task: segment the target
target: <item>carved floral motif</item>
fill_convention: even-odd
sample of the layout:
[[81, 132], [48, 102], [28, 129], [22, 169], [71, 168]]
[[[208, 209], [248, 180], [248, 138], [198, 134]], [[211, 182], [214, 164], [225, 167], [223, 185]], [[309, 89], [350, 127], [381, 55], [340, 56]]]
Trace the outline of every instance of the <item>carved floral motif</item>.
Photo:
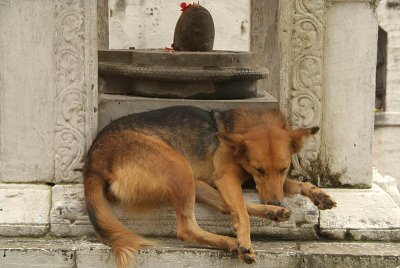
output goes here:
[[56, 120], [55, 155], [56, 181], [77, 181], [81, 178], [80, 170], [82, 166], [84, 155], [91, 137], [92, 110], [91, 107], [96, 100], [92, 85], [91, 79], [94, 74], [91, 70], [91, 57], [90, 30], [90, 11], [94, 2], [85, 0], [57, 0], [55, 3], [55, 19], [56, 23], [55, 40], [56, 95]]
[[[322, 109], [321, 103], [323, 84], [323, 69], [322, 65], [323, 51], [323, 44], [325, 21], [325, 0], [293, 0], [294, 7], [293, 24], [291, 43], [291, 48], [292, 54], [291, 58], [290, 83], [290, 92], [288, 96], [287, 95], [290, 108], [289, 115], [293, 128], [304, 128], [318, 126], [320, 125]], [[320, 133], [318, 133], [310, 139], [299, 154], [293, 157], [293, 166], [292, 175], [297, 176], [303, 179], [310, 179], [312, 163], [318, 159], [320, 148]]]

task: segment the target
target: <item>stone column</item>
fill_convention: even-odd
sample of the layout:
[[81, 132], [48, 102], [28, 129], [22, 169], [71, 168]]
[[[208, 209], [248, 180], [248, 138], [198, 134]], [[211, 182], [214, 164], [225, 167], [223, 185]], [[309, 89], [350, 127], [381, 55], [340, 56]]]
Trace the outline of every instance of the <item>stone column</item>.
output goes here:
[[53, 183], [80, 182], [83, 157], [96, 131], [97, 117], [97, 0], [45, 0], [41, 1], [3, 0], [0, 4], [0, 145], [1, 152], [0, 181], [0, 235], [45, 235], [49, 229], [52, 188]]
[[372, 149], [374, 118], [375, 82], [377, 46], [377, 33], [378, 29], [375, 8], [375, 1], [335, 1], [330, 2], [327, 8], [324, 56], [324, 74], [325, 83], [323, 97], [323, 107], [321, 159], [322, 166], [325, 170], [327, 176], [324, 181], [337, 186], [350, 185], [357, 188], [371, 186], [372, 178]]
[[279, 0], [251, 0], [251, 27], [250, 46], [250, 50], [257, 53], [257, 64], [267, 68], [269, 72], [268, 78], [258, 81], [258, 90], [262, 92], [266, 91], [272, 96], [277, 99], [279, 95], [280, 85], [280, 67], [279, 60], [280, 62], [279, 45], [278, 23], [279, 5]]
[[374, 101], [377, 30], [377, 24], [375, 10], [375, 1], [308, 0], [280, 1], [280, 15], [279, 24], [281, 65], [280, 106], [288, 115], [294, 128], [320, 126], [321, 130], [293, 160], [294, 168], [291, 174], [324, 186], [339, 187], [347, 186], [364, 188], [371, 185], [372, 173], [373, 100]]

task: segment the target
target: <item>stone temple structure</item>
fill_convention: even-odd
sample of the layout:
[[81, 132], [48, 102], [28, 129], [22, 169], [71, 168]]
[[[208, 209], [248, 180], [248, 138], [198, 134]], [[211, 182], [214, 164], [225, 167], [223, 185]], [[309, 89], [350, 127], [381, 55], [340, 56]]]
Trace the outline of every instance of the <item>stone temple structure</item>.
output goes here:
[[400, 1], [396, 0], [386, 0], [380, 2], [377, 10], [380, 29], [380, 41], [378, 44], [382, 46], [380, 57], [378, 55], [378, 61], [377, 78], [380, 74], [382, 78], [377, 84], [377, 89], [381, 96], [382, 108], [376, 114], [375, 124], [374, 151], [374, 164], [381, 172], [392, 176], [396, 178], [399, 185], [400, 172], [397, 167], [400, 156], [400, 146], [397, 140], [400, 130]]
[[[179, 16], [179, 1], [113, 1], [110, 17], [107, 0], [0, 0], [0, 251], [0, 267], [114, 267], [109, 248], [95, 241], [84, 205], [81, 169], [85, 154], [98, 130], [112, 120], [122, 115], [174, 105], [193, 105], [209, 109], [247, 106], [280, 107], [294, 127], [320, 126], [321, 130], [293, 160], [291, 176], [300, 180], [311, 180], [322, 187], [336, 199], [338, 207], [329, 211], [319, 211], [303, 197], [286, 198], [285, 203], [292, 211], [291, 220], [279, 224], [258, 218], [252, 219], [252, 233], [258, 261], [253, 267], [397, 267], [400, 261], [400, 239], [400, 222], [399, 193], [395, 184], [389, 184], [373, 167], [374, 100], [378, 33], [377, 0], [263, 0], [241, 1], [200, 1], [201, 5], [208, 6], [216, 22], [216, 37], [219, 25], [229, 24], [222, 39], [216, 39], [216, 49], [233, 50], [249, 50], [257, 53], [255, 63], [270, 70], [267, 78], [259, 82], [256, 96], [244, 99], [221, 100], [157, 98], [109, 93], [98, 73], [98, 49], [114, 48], [150, 48], [155, 40], [167, 40], [157, 47], [169, 46], [173, 30], [157, 33], [157, 27], [168, 25], [168, 17]], [[175, 235], [174, 213], [168, 209], [161, 209], [145, 215], [126, 215], [120, 210], [115, 211], [129, 227], [141, 234], [153, 236], [159, 245], [141, 252], [136, 260], [139, 267], [242, 267], [230, 253], [176, 242]], [[229, 215], [221, 215], [205, 206], [198, 205], [196, 213], [199, 224], [214, 232], [234, 234]], [[130, 16], [135, 17], [135, 30], [129, 29], [123, 21]], [[246, 198], [257, 201], [255, 190], [247, 190]], [[136, 31], [142, 38], [138, 44], [128, 34]], [[119, 47], [114, 35], [119, 35], [124, 44]], [[286, 241], [271, 241], [272, 237]]]

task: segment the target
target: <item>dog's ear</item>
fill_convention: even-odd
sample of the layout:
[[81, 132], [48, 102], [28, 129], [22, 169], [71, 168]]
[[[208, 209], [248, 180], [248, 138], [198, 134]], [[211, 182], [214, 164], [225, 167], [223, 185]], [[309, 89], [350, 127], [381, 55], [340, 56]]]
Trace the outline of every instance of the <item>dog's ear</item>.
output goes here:
[[218, 133], [217, 135], [220, 141], [224, 143], [230, 147], [233, 151], [234, 156], [239, 156], [245, 153], [246, 151], [245, 139], [244, 139], [243, 135], [239, 134], [226, 134]]
[[292, 152], [294, 153], [298, 153], [301, 149], [303, 147], [304, 143], [307, 139], [309, 137], [312, 135], [313, 135], [319, 131], [319, 127], [311, 127], [313, 128], [298, 129], [291, 131], [291, 135], [292, 141], [291, 140]]

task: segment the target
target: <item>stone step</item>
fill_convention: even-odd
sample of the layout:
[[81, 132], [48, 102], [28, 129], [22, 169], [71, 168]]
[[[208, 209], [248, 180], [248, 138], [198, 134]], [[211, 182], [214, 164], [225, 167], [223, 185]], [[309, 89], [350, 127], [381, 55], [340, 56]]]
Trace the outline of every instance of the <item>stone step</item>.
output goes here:
[[[284, 199], [284, 205], [293, 213], [288, 221], [278, 223], [261, 217], [251, 217], [251, 234], [259, 236], [278, 239], [305, 240], [313, 240], [318, 238], [317, 229], [319, 212], [309, 199], [299, 195], [292, 197], [288, 197]], [[86, 211], [84, 201], [83, 187], [80, 183], [76, 185], [57, 185], [52, 188], [52, 196], [53, 202], [50, 215], [51, 229], [51, 235], [59, 237], [84, 236], [93, 234], [93, 228], [89, 221]], [[130, 229], [136, 233], [146, 236], [169, 236], [176, 237], [176, 218], [174, 209], [168, 206], [162, 207], [148, 211], [148, 213], [132, 213], [124, 211], [117, 207], [114, 207], [115, 215]], [[203, 228], [211, 232], [227, 235], [232, 235], [235, 233], [232, 222], [232, 217], [228, 214], [223, 214], [211, 207], [200, 203], [196, 203], [195, 212], [197, 222]], [[247, 201], [253, 203], [259, 203], [259, 197], [255, 190], [244, 190], [244, 196]], [[14, 235], [16, 231], [14, 228], [10, 233]]]
[[[254, 241], [253, 245], [257, 255], [257, 262], [250, 266], [240, 263], [235, 253], [230, 253], [180, 241], [176, 239], [158, 239], [155, 246], [143, 250], [136, 256], [136, 267], [154, 268], [205, 267], [249, 267], [253, 268], [270, 267], [314, 267], [325, 268], [372, 267], [377, 268], [382, 267], [389, 268], [400, 267], [400, 243], [344, 242], [315, 241], [301, 242], [279, 241]], [[0, 267], [14, 268], [27, 267], [67, 267], [88, 268], [92, 267], [101, 268], [115, 267], [114, 260], [108, 247], [100, 243], [87, 240], [72, 240], [60, 239], [54, 240], [19, 238], [2, 238], [0, 242]]]
[[278, 108], [278, 103], [276, 99], [267, 93], [264, 92], [257, 97], [246, 99], [224, 100], [206, 100], [184, 99], [174, 99], [154, 98], [138, 97], [121, 95], [107, 94], [100, 94], [99, 99], [99, 129], [102, 128], [113, 120], [128, 114], [142, 112], [176, 105], [181, 106], [188, 106], [186, 105], [196, 106], [208, 110], [217, 109], [215, 110], [239, 107], [253, 107], [274, 108]]

